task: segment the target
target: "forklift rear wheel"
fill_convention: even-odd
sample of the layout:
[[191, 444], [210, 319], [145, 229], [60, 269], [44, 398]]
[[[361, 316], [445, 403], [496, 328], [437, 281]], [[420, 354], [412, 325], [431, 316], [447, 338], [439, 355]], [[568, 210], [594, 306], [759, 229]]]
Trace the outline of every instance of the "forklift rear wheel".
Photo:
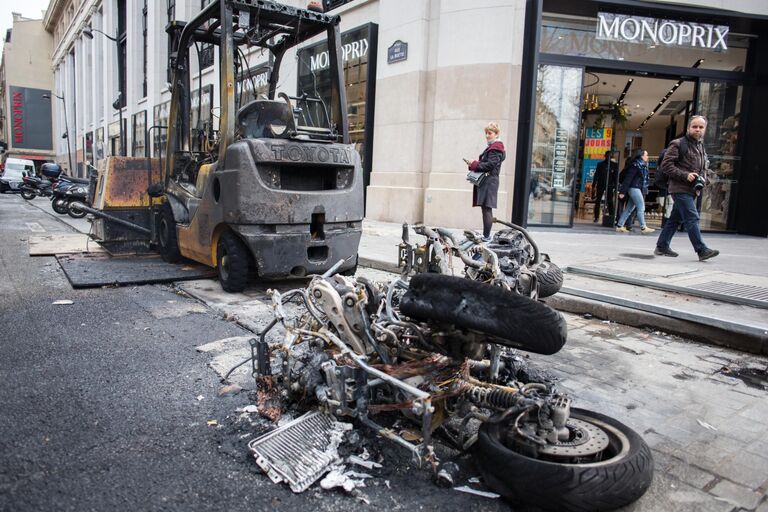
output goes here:
[[223, 289], [228, 292], [240, 292], [244, 290], [247, 285], [248, 279], [249, 263], [249, 255], [248, 250], [239, 238], [233, 232], [227, 231], [220, 236], [217, 248], [217, 269], [220, 282]]
[[158, 237], [159, 239], [159, 251], [163, 260], [170, 263], [177, 262], [182, 258], [179, 250], [176, 229], [176, 225], [170, 205], [166, 202], [161, 206]]

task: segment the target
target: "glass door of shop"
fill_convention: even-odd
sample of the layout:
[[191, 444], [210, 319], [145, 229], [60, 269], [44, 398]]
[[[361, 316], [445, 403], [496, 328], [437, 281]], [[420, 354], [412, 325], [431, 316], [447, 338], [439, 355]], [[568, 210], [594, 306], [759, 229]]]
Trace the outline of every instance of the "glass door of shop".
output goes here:
[[704, 140], [705, 148], [708, 153], [711, 185], [705, 188], [701, 201], [701, 230], [722, 231], [733, 229], [740, 162], [739, 134], [743, 88], [740, 84], [703, 79], [699, 81], [697, 101], [698, 109], [695, 114], [703, 115], [708, 120]]
[[528, 225], [572, 226], [574, 193], [578, 161], [582, 84], [585, 68], [545, 64], [538, 66], [536, 86], [536, 102], [531, 154], [531, 163], [529, 187]]

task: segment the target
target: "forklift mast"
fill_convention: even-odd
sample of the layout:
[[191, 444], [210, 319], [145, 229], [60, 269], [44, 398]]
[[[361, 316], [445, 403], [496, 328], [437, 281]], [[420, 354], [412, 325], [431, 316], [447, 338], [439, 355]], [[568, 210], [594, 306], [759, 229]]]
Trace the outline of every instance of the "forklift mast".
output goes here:
[[167, 184], [177, 163], [177, 153], [189, 153], [191, 149], [190, 115], [191, 111], [189, 50], [194, 44], [209, 43], [218, 47], [219, 63], [220, 122], [217, 148], [213, 148], [213, 158], [216, 162], [225, 155], [228, 147], [235, 140], [235, 56], [242, 46], [264, 48], [272, 53], [274, 61], [269, 80], [268, 98], [274, 101], [279, 78], [279, 68], [285, 54], [289, 49], [325, 32], [328, 44], [331, 79], [331, 128], [337, 142], [349, 144], [349, 132], [343, 76], [341, 39], [339, 29], [340, 17], [288, 6], [268, 0], [215, 0], [204, 8], [197, 16], [187, 23], [175, 21], [166, 28], [170, 36], [169, 63], [173, 78], [168, 131], [168, 150], [163, 172], [163, 181]]

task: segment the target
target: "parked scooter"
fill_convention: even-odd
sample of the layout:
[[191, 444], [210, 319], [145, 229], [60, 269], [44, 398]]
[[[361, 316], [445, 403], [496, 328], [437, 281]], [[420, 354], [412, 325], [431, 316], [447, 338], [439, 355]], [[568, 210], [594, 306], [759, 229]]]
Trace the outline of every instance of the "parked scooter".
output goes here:
[[76, 202], [88, 204], [89, 180], [63, 175], [60, 176], [56, 185], [53, 190], [52, 207], [55, 212], [63, 215], [67, 214], [74, 218], [82, 218], [88, 213], [71, 205]]

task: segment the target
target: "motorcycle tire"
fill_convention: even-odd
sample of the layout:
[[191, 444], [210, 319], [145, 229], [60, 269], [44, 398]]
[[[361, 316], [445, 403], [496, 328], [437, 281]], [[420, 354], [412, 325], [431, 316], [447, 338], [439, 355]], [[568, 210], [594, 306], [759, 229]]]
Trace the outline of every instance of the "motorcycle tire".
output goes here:
[[493, 342], [531, 352], [549, 355], [558, 352], [567, 340], [567, 328], [565, 320], [559, 313], [547, 305], [503, 288], [459, 277], [426, 273], [416, 275], [409, 281], [409, 288], [400, 301], [400, 312], [412, 318], [424, 321], [435, 321], [493, 336]]
[[26, 200], [31, 200], [35, 198], [37, 194], [31, 191], [27, 190], [22, 190], [21, 193], [22, 198]]
[[477, 441], [473, 447], [473, 458], [488, 486], [507, 500], [515, 507], [534, 507], [538, 509], [558, 511], [601, 511], [618, 509], [639, 499], [651, 485], [654, 465], [650, 448], [636, 432], [614, 419], [594, 412], [572, 408], [570, 416], [597, 427], [609, 436], [609, 446], [602, 452], [603, 460], [598, 462], [570, 463], [531, 458], [510, 448], [501, 441], [506, 437], [507, 423], [484, 423], [479, 430]]
[[561, 269], [556, 265], [547, 259], [545, 259], [536, 267], [536, 272], [538, 287], [538, 298], [544, 298], [556, 294], [561, 288], [563, 284], [563, 275]]
[[68, 214], [69, 210], [67, 206], [67, 203], [65, 199], [54, 199], [52, 202], [52, 208], [57, 214], [64, 215]]
[[176, 228], [176, 224], [170, 204], [166, 202], [160, 207], [160, 216], [158, 228], [159, 251], [163, 260], [170, 263], [174, 263], [180, 261], [182, 257], [178, 245], [177, 233]]
[[243, 291], [246, 287], [248, 282], [249, 262], [249, 252], [246, 246], [235, 234], [230, 231], [225, 231], [220, 237], [217, 246], [217, 270], [220, 283], [224, 291], [234, 293]]
[[67, 209], [68, 207], [67, 213], [70, 217], [78, 219], [86, 216], [87, 212], [83, 210], [81, 210], [73, 206], [71, 202], [67, 204]]

